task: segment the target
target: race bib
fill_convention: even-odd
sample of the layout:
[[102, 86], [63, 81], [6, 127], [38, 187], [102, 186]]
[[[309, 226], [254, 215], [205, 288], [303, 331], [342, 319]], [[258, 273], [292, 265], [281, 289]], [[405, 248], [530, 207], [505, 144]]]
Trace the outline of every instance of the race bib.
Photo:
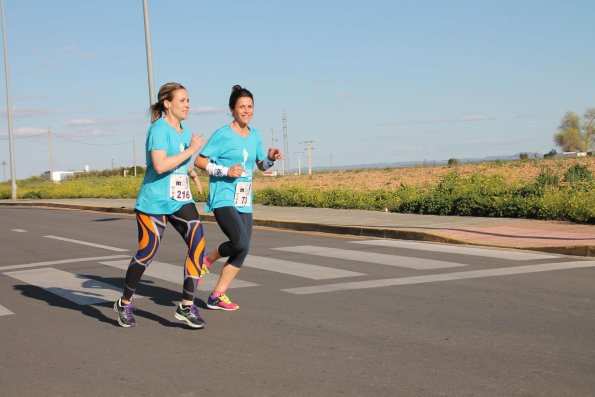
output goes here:
[[172, 174], [170, 177], [170, 197], [177, 201], [187, 201], [192, 200], [192, 196], [189, 185], [189, 179], [187, 175], [179, 174]]
[[238, 182], [236, 185], [234, 204], [237, 207], [243, 207], [251, 205], [250, 198], [251, 200], [251, 190], [252, 182]]

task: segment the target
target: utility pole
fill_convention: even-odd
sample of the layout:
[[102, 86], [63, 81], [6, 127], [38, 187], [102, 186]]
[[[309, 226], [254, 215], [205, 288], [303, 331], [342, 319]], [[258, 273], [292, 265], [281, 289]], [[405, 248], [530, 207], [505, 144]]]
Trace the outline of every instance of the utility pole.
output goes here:
[[7, 49], [6, 42], [5, 17], [4, 10], [4, 0], [2, 0], [1, 5], [2, 24], [3, 42], [5, 73], [6, 86], [7, 108], [8, 131], [9, 137], [10, 170], [11, 174], [11, 179], [12, 201], [17, 199], [16, 174], [15, 170], [14, 151], [13, 143], [12, 120], [11, 100], [9, 78], [9, 70]]
[[333, 156], [331, 151], [330, 156], [330, 168], [332, 171], [333, 165]]
[[49, 177], [50, 181], [53, 181], [53, 174], [54, 170], [53, 163], [53, 155], [52, 150], [51, 135], [51, 131], [49, 127], [48, 128], [48, 144], [49, 164]]
[[294, 154], [296, 154], [298, 158], [298, 175], [301, 175], [301, 153], [303, 152], [294, 152]]
[[148, 10], [147, 0], [143, 0], [144, 25], [145, 31], [146, 54], [147, 60], [147, 67], [149, 90], [150, 106], [157, 101], [156, 100], [154, 86], [153, 71], [152, 56], [151, 41]]
[[135, 140], [133, 137], [132, 144], [133, 156], [133, 160], [134, 176], [137, 177], [136, 161], [135, 148]]
[[283, 174], [285, 174], [285, 170], [289, 171], [290, 173], [289, 148], [288, 140], [287, 127], [287, 122], [286, 115], [285, 111], [283, 111], [282, 120], [283, 132], [284, 152], [287, 156], [283, 158], [285, 159], [286, 157], [286, 163], [284, 160], [282, 163]]
[[302, 143], [306, 145], [307, 156], [308, 160], [308, 174], [311, 175], [312, 173], [312, 166], [311, 151], [313, 150], [312, 143], [314, 143], [314, 141], [303, 141]]

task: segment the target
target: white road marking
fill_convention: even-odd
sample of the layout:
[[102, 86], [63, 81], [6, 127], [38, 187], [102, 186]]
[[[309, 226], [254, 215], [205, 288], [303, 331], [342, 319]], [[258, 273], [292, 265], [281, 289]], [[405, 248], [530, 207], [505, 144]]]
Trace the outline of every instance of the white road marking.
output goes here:
[[114, 259], [127, 257], [131, 257], [128, 255], [113, 255], [111, 256], [91, 257], [87, 257], [61, 260], [40, 262], [25, 264], [18, 265], [0, 266], [0, 271], [37, 267], [52, 266], [52, 265], [72, 263], [88, 261], [94, 261]]
[[[37, 286], [80, 305], [88, 305], [108, 301], [115, 302], [122, 294], [122, 289], [87, 277], [52, 268], [45, 268], [41, 269], [34, 269], [10, 272], [4, 274], [32, 285]], [[135, 295], [135, 299], [141, 296]]]
[[311, 294], [327, 292], [374, 288], [403, 285], [438, 282], [457, 280], [522, 274], [560, 270], [595, 267], [595, 261], [574, 261], [576, 262], [555, 263], [491, 269], [449, 273], [397, 278], [375, 280], [355, 282], [320, 285], [316, 286], [284, 289], [283, 291], [294, 294]]
[[301, 277], [315, 280], [319, 280], [337, 278], [362, 276], [366, 274], [339, 269], [284, 260], [266, 257], [254, 256], [249, 255], [246, 259], [244, 265], [248, 267]]
[[43, 237], [59, 240], [73, 243], [105, 249], [120, 252], [130, 251], [129, 250], [103, 245], [98, 244], [94, 243], [77, 240], [62, 237], [50, 235], [45, 236]]
[[0, 306], [0, 316], [2, 316], [14, 314], [15, 313], [11, 311], [5, 307], [1, 305]]
[[449, 245], [399, 240], [378, 240], [351, 241], [350, 243], [371, 245], [376, 246], [394, 247], [436, 252], [452, 253], [466, 255], [475, 255], [485, 257], [491, 257], [500, 259], [517, 260], [548, 259], [555, 258], [560, 258], [560, 255], [540, 253], [525, 251], [515, 251], [500, 249], [495, 249], [474, 247], [455, 245]]
[[[182, 284], [184, 275], [182, 267], [163, 262], [153, 261], [144, 272], [143, 277], [146, 276], [152, 277], [177, 284]], [[218, 279], [218, 274], [210, 273], [204, 277], [198, 290], [211, 292], [213, 290]], [[100, 262], [101, 264], [110, 266], [125, 270], [129, 267], [130, 260], [105, 261]], [[230, 288], [237, 288], [257, 286], [259, 285], [235, 278]]]
[[426, 270], [466, 266], [465, 264], [450, 262], [419, 258], [414, 258], [353, 250], [348, 250], [306, 245], [307, 246], [294, 246], [290, 247], [274, 248], [276, 250], [334, 258], [347, 260], [364, 262], [418, 270]]
[[11, 231], [23, 233], [23, 232], [27, 232], [27, 230], [21, 229], [11, 229]]

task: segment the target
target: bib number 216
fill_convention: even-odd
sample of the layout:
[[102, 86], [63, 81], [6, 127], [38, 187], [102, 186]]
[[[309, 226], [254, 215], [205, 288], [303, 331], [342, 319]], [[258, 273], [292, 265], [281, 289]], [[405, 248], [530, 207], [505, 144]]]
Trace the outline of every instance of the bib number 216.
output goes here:
[[170, 180], [170, 197], [177, 201], [187, 201], [192, 199], [192, 196], [189, 185], [189, 179], [187, 175], [171, 175]]

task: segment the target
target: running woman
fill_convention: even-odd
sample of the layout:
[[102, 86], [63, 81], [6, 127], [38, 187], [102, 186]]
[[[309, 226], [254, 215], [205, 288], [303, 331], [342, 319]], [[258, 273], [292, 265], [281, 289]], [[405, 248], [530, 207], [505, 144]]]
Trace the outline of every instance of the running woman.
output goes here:
[[206, 144], [201, 135], [195, 135], [181, 122], [187, 118], [190, 106], [188, 91], [178, 83], [167, 83], [160, 88], [157, 102], [150, 107], [152, 123], [147, 132], [146, 147], [146, 171], [135, 206], [136, 219], [138, 230], [138, 251], [132, 259], [126, 272], [125, 285], [122, 297], [114, 305], [114, 309], [118, 314], [118, 322], [123, 327], [133, 327], [137, 325], [133, 315], [134, 307], [131, 300], [144, 272], [156, 255], [168, 221], [182, 237], [188, 246], [188, 251], [183, 268], [183, 280], [182, 301], [177, 306], [174, 317], [193, 328], [203, 328], [206, 324], [199, 314], [199, 310], [194, 303], [194, 295], [198, 282], [207, 269], [204, 265], [204, 237], [203, 228], [191, 193], [189, 177], [193, 179], [202, 194], [202, 190], [196, 172], [189, 165], [191, 158]]
[[205, 261], [207, 267], [220, 258], [227, 258], [213, 292], [208, 296], [207, 305], [210, 309], [228, 310], [236, 310], [240, 307], [231, 301], [227, 294], [230, 284], [239, 272], [248, 253], [252, 232], [252, 185], [254, 164], [262, 171], [269, 169], [277, 159], [283, 159], [278, 148], [270, 148], [265, 156], [260, 135], [256, 129], [249, 127], [254, 111], [254, 100], [250, 91], [235, 84], [229, 99], [229, 108], [234, 120], [214, 132], [195, 160], [194, 165], [206, 171], [210, 176], [210, 190], [205, 209], [206, 212], [213, 212], [219, 226], [229, 240], [210, 250]]

